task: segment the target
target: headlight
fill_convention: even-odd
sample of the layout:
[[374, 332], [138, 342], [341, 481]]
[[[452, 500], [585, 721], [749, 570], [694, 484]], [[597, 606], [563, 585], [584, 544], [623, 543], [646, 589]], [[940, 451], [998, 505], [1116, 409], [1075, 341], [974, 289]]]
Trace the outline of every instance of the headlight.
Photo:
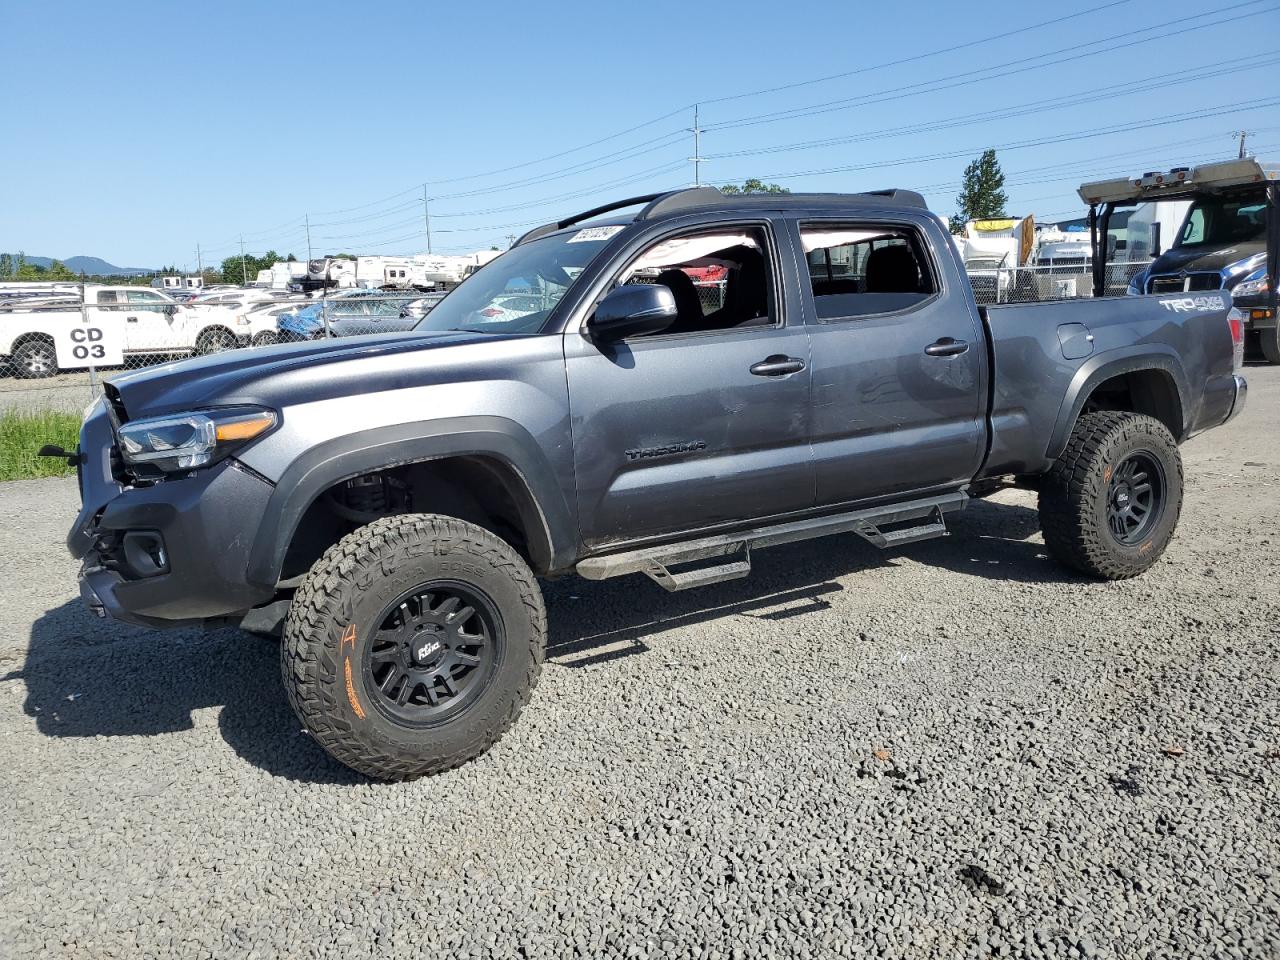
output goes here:
[[1233, 298], [1262, 297], [1268, 293], [1269, 289], [1267, 277], [1263, 276], [1261, 278], [1243, 281], [1232, 288]]
[[162, 473], [187, 470], [211, 464], [274, 428], [279, 419], [274, 410], [233, 408], [133, 421], [122, 425], [118, 431], [119, 446], [124, 461], [136, 476], [152, 476]]

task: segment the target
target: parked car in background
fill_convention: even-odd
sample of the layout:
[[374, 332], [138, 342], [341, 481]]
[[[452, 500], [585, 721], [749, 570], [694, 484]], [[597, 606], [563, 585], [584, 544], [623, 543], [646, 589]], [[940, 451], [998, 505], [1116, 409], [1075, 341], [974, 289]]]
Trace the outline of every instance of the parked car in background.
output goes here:
[[145, 287], [85, 285], [86, 303], [62, 303], [55, 309], [7, 309], [0, 324], [0, 363], [5, 360], [14, 377], [43, 378], [58, 373], [54, 339], [72, 325], [82, 325], [86, 313], [92, 322], [117, 329], [123, 341], [126, 359], [142, 357], [162, 358], [221, 352], [237, 345], [233, 312], [225, 307], [198, 309], [179, 303], [163, 291]]
[[280, 342], [291, 342], [374, 333], [400, 332], [412, 329], [418, 318], [401, 316], [403, 307], [419, 298], [400, 295], [379, 294], [361, 290], [350, 290], [333, 295], [281, 316], [278, 325]]
[[401, 308], [400, 318], [418, 320], [425, 316], [443, 298], [444, 293], [423, 296], [410, 301]]

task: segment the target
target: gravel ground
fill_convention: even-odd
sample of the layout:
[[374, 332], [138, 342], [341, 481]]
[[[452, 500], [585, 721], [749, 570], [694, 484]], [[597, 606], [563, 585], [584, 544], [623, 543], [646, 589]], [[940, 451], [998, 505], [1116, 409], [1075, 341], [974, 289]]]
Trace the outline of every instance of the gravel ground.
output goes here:
[[1164, 562], [1135, 582], [1086, 583], [1044, 558], [1031, 494], [1009, 490], [957, 518], [951, 539], [880, 554], [851, 536], [758, 552], [752, 579], [673, 596], [641, 578], [595, 584], [570, 578], [547, 586], [552, 648], [539, 690], [517, 726], [490, 754], [442, 778], [401, 785], [369, 784], [334, 764], [297, 728], [278, 682], [275, 646], [235, 631], [152, 633], [91, 621], [75, 601], [74, 568], [60, 544], [76, 503], [71, 481], [7, 483], [0, 490], [0, 721], [7, 758], [0, 799], [0, 953], [7, 957], [213, 957], [512, 956], [1277, 957], [1280, 953], [1280, 558], [1280, 369], [1251, 367], [1251, 404], [1241, 419], [1184, 447], [1189, 488], [1181, 527]]

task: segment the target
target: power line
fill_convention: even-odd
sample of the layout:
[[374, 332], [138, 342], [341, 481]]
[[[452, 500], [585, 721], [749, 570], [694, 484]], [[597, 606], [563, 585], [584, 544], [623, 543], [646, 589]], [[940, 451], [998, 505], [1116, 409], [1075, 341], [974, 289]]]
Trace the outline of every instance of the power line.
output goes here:
[[[838, 74], [785, 84], [768, 90], [724, 96], [703, 101], [709, 103], [725, 102], [768, 92], [810, 85], [939, 56], [1054, 25], [1131, 2], [1131, 0], [1114, 0], [1108, 3], [959, 44]], [[437, 185], [475, 180], [548, 162], [623, 137], [677, 115], [696, 105], [688, 104], [623, 130], [553, 154], [490, 170], [427, 182]], [[368, 203], [321, 212], [321, 216], [329, 216], [369, 209], [416, 193], [415, 187], [393, 193]], [[531, 181], [519, 181], [509, 185], [508, 190], [547, 180], [542, 178]], [[489, 190], [469, 191], [454, 196], [481, 195], [486, 192], [498, 192], [495, 187]], [[612, 155], [574, 165], [578, 167], [588, 166]], [[389, 215], [396, 210], [383, 211], [374, 217]], [[664, 139], [660, 136], [648, 144]], [[1263, 0], [1250, 0], [1255, 4]]]
[[701, 100], [705, 104], [719, 103], [759, 96], [849, 77], [891, 67], [900, 66], [959, 51], [1060, 23], [1128, 3], [1132, 0], [1115, 0], [1108, 3], [1001, 33], [912, 56], [870, 65], [853, 70], [746, 92]]
[[820, 148], [942, 130], [1022, 116], [1125, 96], [1193, 81], [1226, 75], [1280, 63], [1280, 55], [1273, 53], [1252, 54], [1256, 62], [1235, 62], [1223, 67], [1220, 60], [1155, 79], [1136, 80], [1118, 86], [1112, 85], [1024, 103], [988, 112], [978, 112], [948, 119], [888, 128], [847, 136], [781, 144], [755, 149], [746, 149], [708, 155], [713, 160]]
[[[731, 129], [811, 116], [947, 90], [1011, 76], [1045, 66], [1040, 61], [1053, 57], [1055, 66], [1202, 29], [1225, 25], [1280, 9], [1280, 5], [1211, 22], [1180, 27], [1140, 39], [1129, 39], [1106, 46], [1090, 41], [1002, 63], [906, 85], [780, 111], [750, 115], [707, 125], [706, 131]], [[1244, 2], [1190, 16], [1184, 20], [1198, 19], [1257, 4], [1265, 0], [1246, 0]], [[1150, 33], [1164, 25], [1132, 31], [1137, 34]], [[1059, 55], [1081, 50], [1085, 51], [1069, 58]], [[1017, 69], [993, 72], [1014, 65]]]
[[[762, 179], [793, 179], [804, 176], [820, 176], [829, 174], [873, 169], [968, 156], [985, 149], [1014, 150], [1079, 140], [1163, 126], [1187, 120], [1202, 119], [1280, 105], [1280, 98], [1267, 101], [1257, 101], [1243, 106], [1233, 103], [1208, 107], [1158, 120], [1077, 131], [1065, 134], [992, 146], [974, 147], [940, 153], [900, 158], [891, 160], [818, 169], [777, 173], [757, 174]], [[720, 182], [725, 183], [734, 181], [729, 179]]]

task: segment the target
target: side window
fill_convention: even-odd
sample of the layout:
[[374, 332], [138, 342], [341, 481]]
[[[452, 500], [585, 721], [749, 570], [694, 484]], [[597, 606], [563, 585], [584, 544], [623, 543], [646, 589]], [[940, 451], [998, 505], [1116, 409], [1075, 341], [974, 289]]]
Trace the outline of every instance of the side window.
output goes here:
[[1190, 212], [1185, 224], [1181, 240], [1181, 244], [1193, 244], [1203, 242], [1205, 231], [1205, 213], [1202, 207], [1196, 205]]
[[113, 304], [117, 303], [117, 291], [99, 291], [97, 294], [97, 303], [100, 305]]
[[145, 306], [139, 308], [155, 312], [164, 312], [164, 306], [160, 303], [161, 298], [148, 291], [125, 291], [125, 297], [129, 303], [145, 304]]
[[817, 224], [801, 224], [801, 237], [807, 261], [817, 317], [820, 321], [847, 319], [907, 309], [932, 297], [938, 290], [918, 233], [908, 226]]
[[660, 241], [648, 249], [618, 276], [617, 285], [648, 283], [665, 285], [672, 290], [678, 311], [677, 320], [661, 335], [729, 330], [777, 324], [777, 312], [773, 302], [773, 285], [767, 236], [763, 228], [735, 226], [686, 234]]

